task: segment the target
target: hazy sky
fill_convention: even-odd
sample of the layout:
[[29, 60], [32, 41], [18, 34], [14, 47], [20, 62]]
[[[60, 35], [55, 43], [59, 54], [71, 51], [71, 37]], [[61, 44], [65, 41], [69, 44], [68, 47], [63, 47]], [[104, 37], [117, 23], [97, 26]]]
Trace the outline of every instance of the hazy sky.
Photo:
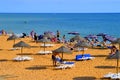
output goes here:
[[120, 14], [120, 0], [0, 0], [0, 13], [7, 13], [5, 12], [10, 13], [94, 13], [96, 12], [101, 13], [99, 12], [106, 13], [110, 13], [108, 12], [115, 13], [113, 12], [117, 13], [119, 12]]

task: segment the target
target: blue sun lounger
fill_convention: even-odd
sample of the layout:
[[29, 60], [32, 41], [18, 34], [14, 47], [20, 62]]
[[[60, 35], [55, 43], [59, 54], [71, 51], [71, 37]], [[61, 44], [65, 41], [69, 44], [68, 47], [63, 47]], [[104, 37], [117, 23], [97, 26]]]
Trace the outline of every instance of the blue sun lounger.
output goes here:
[[94, 58], [90, 56], [92, 55], [88, 54], [79, 54], [78, 56], [77, 54], [75, 59], [76, 61], [83, 60], [89, 60]]

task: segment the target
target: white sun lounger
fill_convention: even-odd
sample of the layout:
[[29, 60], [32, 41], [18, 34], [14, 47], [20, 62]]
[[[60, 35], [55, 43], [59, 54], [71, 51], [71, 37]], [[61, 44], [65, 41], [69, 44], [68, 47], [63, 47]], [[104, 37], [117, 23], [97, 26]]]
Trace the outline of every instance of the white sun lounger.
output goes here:
[[10, 50], [20, 50], [22, 48], [16, 48], [18, 47], [14, 48], [10, 48]]
[[39, 51], [38, 54], [51, 54], [53, 52], [51, 51]]
[[54, 68], [58, 69], [62, 69], [71, 68], [74, 66], [74, 62], [70, 62], [64, 61], [61, 62], [60, 58], [56, 58], [56, 60], [59, 64], [60, 65]]
[[28, 56], [18, 56], [14, 58], [13, 59], [13, 60], [18, 61], [28, 61], [34, 59]]
[[120, 73], [116, 74], [118, 73], [113, 73], [109, 72], [108, 74], [104, 75], [104, 78], [108, 78], [115, 79], [120, 79]]
[[65, 69], [74, 67], [74, 64], [61, 64], [58, 66], [54, 68], [58, 69]]
[[53, 44], [44, 44], [46, 45], [42, 44], [39, 46], [44, 47], [44, 46], [47, 47], [51, 47], [55, 45]]

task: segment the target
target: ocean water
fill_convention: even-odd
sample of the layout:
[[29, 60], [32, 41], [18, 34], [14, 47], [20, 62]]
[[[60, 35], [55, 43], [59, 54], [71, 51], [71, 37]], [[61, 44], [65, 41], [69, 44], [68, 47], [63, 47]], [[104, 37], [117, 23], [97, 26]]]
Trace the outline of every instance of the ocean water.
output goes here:
[[73, 31], [76, 31], [80, 33], [80, 35], [84, 37], [85, 36], [89, 34], [107, 33], [108, 34], [115, 37], [120, 37], [120, 13], [0, 13], [0, 30], [3, 29], [7, 31], [7, 32], [22, 33], [24, 32], [29, 34], [31, 30], [34, 30], [39, 36], [39, 34], [43, 34], [44, 31], [51, 31], [55, 33], [56, 33], [57, 30], [59, 30], [61, 34], [61, 36], [64, 35], [64, 34], [70, 36], [66, 33]]

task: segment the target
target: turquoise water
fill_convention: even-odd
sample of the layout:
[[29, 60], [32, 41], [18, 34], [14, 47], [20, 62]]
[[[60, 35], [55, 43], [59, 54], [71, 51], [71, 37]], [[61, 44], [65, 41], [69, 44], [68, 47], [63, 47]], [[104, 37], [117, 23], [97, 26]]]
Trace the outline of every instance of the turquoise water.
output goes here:
[[25, 32], [29, 34], [31, 30], [33, 30], [38, 33], [36, 34], [41, 34], [45, 31], [51, 31], [56, 33], [57, 30], [59, 30], [62, 36], [64, 33], [65, 35], [69, 35], [67, 33], [72, 31], [76, 31], [80, 33], [80, 35], [84, 37], [85, 36], [89, 34], [94, 34], [101, 33], [101, 32], [109, 34], [115, 37], [120, 37], [120, 14], [118, 13], [1, 13], [0, 16], [0, 30], [3, 29], [9, 32], [21, 33]]

